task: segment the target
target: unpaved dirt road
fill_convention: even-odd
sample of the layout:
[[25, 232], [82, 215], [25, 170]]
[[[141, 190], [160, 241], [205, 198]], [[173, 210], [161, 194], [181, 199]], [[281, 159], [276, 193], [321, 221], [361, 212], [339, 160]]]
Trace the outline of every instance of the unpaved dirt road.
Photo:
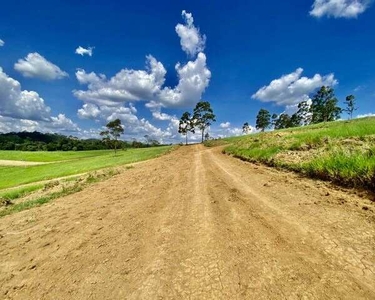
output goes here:
[[[207, 149], [200, 146], [182, 147], [167, 155], [140, 165], [108, 180], [91, 186], [83, 191], [57, 200], [47, 205], [0, 219], [0, 299], [375, 299], [375, 232], [374, 207], [369, 200], [338, 190], [329, 189], [326, 184], [302, 178], [295, 175], [245, 163], [220, 153], [220, 149]], [[365, 204], [369, 210], [361, 209]]]

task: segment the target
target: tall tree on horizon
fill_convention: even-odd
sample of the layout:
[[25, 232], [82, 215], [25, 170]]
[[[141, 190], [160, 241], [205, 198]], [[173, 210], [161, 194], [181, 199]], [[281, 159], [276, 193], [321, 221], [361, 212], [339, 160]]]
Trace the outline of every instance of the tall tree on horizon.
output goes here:
[[186, 146], [188, 143], [188, 133], [190, 132], [195, 133], [195, 131], [193, 121], [189, 112], [184, 112], [180, 119], [179, 124], [179, 128], [178, 132], [186, 137]]
[[357, 105], [356, 104], [355, 97], [354, 95], [350, 95], [345, 98], [346, 108], [343, 110], [347, 112], [350, 117], [351, 120], [352, 118], [353, 112], [357, 110], [359, 108], [355, 106]]
[[202, 144], [204, 140], [204, 135], [206, 128], [208, 128], [212, 123], [216, 121], [216, 117], [213, 111], [209, 102], [207, 101], [201, 101], [196, 104], [196, 106], [193, 112], [193, 122], [194, 127], [196, 126], [201, 130]]
[[262, 109], [260, 109], [256, 118], [256, 129], [260, 129], [263, 133], [264, 131], [264, 130], [270, 126], [271, 122], [271, 116], [268, 110]]
[[251, 132], [251, 128], [248, 122], [245, 122], [242, 128], [242, 132], [245, 134], [247, 134]]
[[114, 148], [115, 154], [116, 155], [118, 139], [119, 139], [120, 135], [124, 133], [124, 130], [121, 124], [121, 120], [119, 119], [115, 119], [115, 120], [108, 122], [106, 126], [107, 130], [100, 132], [100, 134], [103, 138], [103, 141], [108, 144], [112, 144], [111, 142], [113, 141]]
[[341, 108], [337, 106], [338, 101], [334, 93], [334, 89], [328, 86], [322, 86], [321, 88], [313, 98], [312, 100], [312, 104], [310, 108], [310, 112], [312, 113], [312, 123], [314, 124], [322, 122], [328, 122], [333, 121], [339, 119], [341, 114], [342, 110]]
[[312, 114], [310, 109], [311, 105], [308, 101], [303, 101], [298, 104], [298, 110], [296, 114], [298, 120], [301, 126], [302, 125], [309, 125], [311, 122]]

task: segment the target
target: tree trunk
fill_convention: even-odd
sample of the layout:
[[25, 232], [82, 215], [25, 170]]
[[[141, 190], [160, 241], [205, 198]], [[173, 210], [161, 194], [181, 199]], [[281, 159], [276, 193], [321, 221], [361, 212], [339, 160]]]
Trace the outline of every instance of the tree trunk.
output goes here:
[[204, 129], [202, 129], [202, 144], [204, 141]]
[[188, 143], [188, 133], [186, 133], [186, 146]]
[[117, 148], [116, 150], [117, 146], [117, 139], [115, 139], [114, 144], [115, 155], [116, 157], [116, 152]]

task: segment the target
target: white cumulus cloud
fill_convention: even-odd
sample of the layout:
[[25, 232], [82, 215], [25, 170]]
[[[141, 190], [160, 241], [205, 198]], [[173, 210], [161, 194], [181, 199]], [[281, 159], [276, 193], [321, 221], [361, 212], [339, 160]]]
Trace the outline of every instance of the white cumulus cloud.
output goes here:
[[0, 47], [4, 46], [5, 42], [1, 39], [0, 40]]
[[114, 76], [108, 79], [103, 74], [89, 73], [81, 69], [77, 70], [76, 75], [77, 80], [82, 84], [87, 85], [87, 90], [77, 90], [73, 91], [74, 95], [81, 100], [99, 105], [113, 105], [120, 103], [138, 101], [155, 101], [162, 104], [167, 107], [185, 107], [194, 104], [200, 100], [203, 93], [209, 84], [211, 74], [206, 65], [206, 57], [204, 53], [199, 53], [195, 61], [189, 61], [186, 65], [176, 64], [175, 68], [178, 74], [179, 82], [175, 88], [163, 87], [165, 80], [166, 71], [162, 63], [157, 61], [154, 57], [150, 55], [146, 57], [146, 70], [141, 70], [123, 69]]
[[231, 122], [224, 122], [226, 123], [222, 123], [221, 122], [220, 127], [226, 129], [224, 128], [229, 128], [231, 124], [229, 123]]
[[37, 92], [33, 91], [22, 90], [21, 85], [18, 81], [8, 76], [0, 66], [0, 132], [19, 131], [32, 131], [36, 130], [44, 132], [77, 132], [80, 130], [77, 125], [63, 114], [60, 114], [56, 117], [51, 116], [51, 111], [50, 107], [46, 105], [44, 100]]
[[37, 92], [33, 91], [21, 90], [21, 86], [18, 81], [10, 77], [6, 73], [5, 74], [0, 66], [0, 115], [18, 118], [22, 119], [41, 120], [49, 119], [48, 118], [50, 114], [50, 109], [44, 102], [43, 98], [41, 98]]
[[77, 80], [82, 84], [88, 84], [88, 91], [80, 90], [74, 91], [74, 95], [81, 100], [95, 103], [99, 105], [109, 105], [129, 101], [150, 100], [154, 99], [164, 83], [166, 71], [163, 65], [150, 55], [147, 58], [146, 66], [147, 70], [140, 70], [124, 69], [108, 80], [104, 75], [98, 75], [94, 72], [86, 73], [85, 70], [79, 69], [76, 73]]
[[362, 118], [371, 117], [375, 117], [375, 113], [369, 113], [365, 114], [361, 114], [356, 116], [356, 118]]
[[87, 103], [83, 105], [81, 109], [78, 110], [77, 114], [79, 118], [84, 119], [96, 119], [100, 114], [100, 110], [98, 106], [94, 104], [88, 103]]
[[175, 28], [176, 32], [180, 38], [180, 41], [183, 52], [184, 50], [188, 55], [192, 56], [198, 53], [203, 51], [205, 47], [206, 36], [200, 34], [199, 29], [194, 26], [194, 20], [192, 14], [186, 12], [184, 9], [182, 12], [182, 16], [186, 24], [177, 24]]
[[93, 55], [93, 51], [94, 47], [82, 48], [84, 47], [79, 46], [75, 51], [75, 53], [82, 56], [87, 55], [91, 57]]
[[273, 80], [270, 84], [259, 89], [256, 93], [252, 95], [252, 98], [265, 102], [273, 102], [279, 105], [294, 105], [302, 101], [306, 101], [310, 99], [310, 94], [314, 92], [322, 86], [333, 86], [338, 83], [333, 74], [322, 76], [320, 74], [316, 74], [311, 78], [305, 77], [301, 77], [303, 70], [302, 68], [298, 68], [295, 72], [285, 75], [278, 79]]
[[319, 18], [325, 16], [339, 18], [356, 18], [360, 14], [364, 12], [371, 4], [371, 0], [315, 0], [312, 6], [312, 10], [310, 11], [310, 15], [314, 16]]
[[179, 82], [177, 86], [173, 89], [168, 87], [164, 88], [160, 93], [158, 97], [159, 101], [168, 107], [185, 107], [193, 105], [199, 101], [202, 95], [209, 84], [211, 76], [211, 73], [206, 64], [206, 55], [203, 53], [199, 53], [195, 61], [190, 61], [185, 65], [177, 64], [175, 68], [178, 74]]
[[14, 68], [19, 72], [25, 77], [34, 78], [38, 78], [44, 80], [51, 80], [62, 79], [65, 77], [69, 77], [67, 73], [63, 71], [56, 65], [47, 60], [42, 56], [38, 53], [30, 53], [23, 59], [19, 59], [17, 63], [15, 63]]

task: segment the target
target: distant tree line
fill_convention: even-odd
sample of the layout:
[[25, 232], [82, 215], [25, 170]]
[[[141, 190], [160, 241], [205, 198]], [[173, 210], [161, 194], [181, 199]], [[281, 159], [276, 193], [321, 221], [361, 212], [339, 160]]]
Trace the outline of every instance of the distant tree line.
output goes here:
[[[20, 132], [0, 133], [0, 150], [40, 151], [73, 151], [96, 150], [114, 149], [114, 144], [110, 142], [97, 139], [80, 139], [76, 137], [50, 133], [43, 133], [35, 131], [33, 132]], [[116, 140], [116, 149], [135, 148], [141, 148], [161, 145], [157, 141], [147, 138], [145, 142], [138, 141], [136, 140], [128, 141]]]
[[[291, 115], [284, 113], [279, 115], [275, 114], [271, 115], [269, 111], [265, 109], [260, 109], [256, 118], [256, 129], [263, 131], [270, 127], [274, 127], [274, 129], [281, 129], [301, 126], [320, 123], [323, 122], [330, 122], [339, 119], [343, 112], [347, 112], [351, 120], [353, 112], [357, 110], [355, 99], [355, 96], [351, 95], [347, 96], [345, 100], [346, 109], [343, 109], [338, 106], [338, 100], [335, 96], [333, 87], [323, 86], [311, 100], [311, 104], [307, 101], [303, 101], [299, 103], [297, 112]], [[246, 122], [243, 126], [243, 132], [247, 133], [250, 125]]]
[[197, 128], [201, 131], [201, 140], [203, 144], [204, 139], [208, 140], [210, 138], [209, 134], [206, 130], [212, 123], [216, 121], [215, 116], [211, 107], [210, 103], [206, 101], [199, 101], [194, 109], [192, 114], [189, 112], [184, 112], [180, 119], [178, 132], [183, 135], [185, 135], [186, 140], [186, 144], [188, 144], [188, 132], [194, 133]]

